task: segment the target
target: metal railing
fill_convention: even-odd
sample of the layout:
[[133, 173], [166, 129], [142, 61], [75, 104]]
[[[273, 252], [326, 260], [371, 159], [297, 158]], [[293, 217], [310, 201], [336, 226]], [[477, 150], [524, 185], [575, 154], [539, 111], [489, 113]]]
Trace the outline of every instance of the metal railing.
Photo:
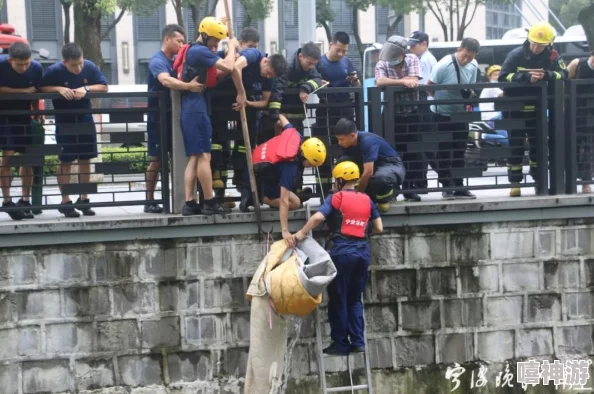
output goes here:
[[[522, 166], [522, 176], [518, 186], [524, 188], [537, 187], [538, 195], [576, 193], [578, 185], [590, 184], [594, 168], [594, 81], [578, 80], [564, 83], [441, 85], [420, 86], [414, 90], [399, 87], [369, 88], [365, 101], [362, 88], [325, 88], [317, 93], [319, 102], [283, 104], [281, 112], [295, 115], [288, 118], [306, 135], [319, 137], [328, 145], [328, 162], [320, 168], [321, 188], [311, 168], [305, 170], [302, 188], [310, 187], [312, 191], [303, 197], [319, 197], [331, 187], [331, 166], [341, 153], [333, 133], [333, 125], [342, 117], [352, 118], [360, 129], [381, 135], [399, 151], [407, 168], [408, 175], [400, 193], [425, 193], [449, 191], [507, 189], [511, 187], [508, 169], [511, 162]], [[89, 194], [91, 202], [75, 208], [146, 205], [147, 181], [146, 169], [150, 161], [147, 150], [147, 114], [152, 113], [160, 139], [159, 152], [161, 181], [152, 202], [163, 205], [165, 212], [171, 212], [170, 181], [183, 177], [183, 151], [176, 112], [169, 116], [168, 98], [165, 93], [105, 93], [88, 95], [96, 104], [93, 109], [65, 110], [0, 110], [0, 125], [31, 127], [31, 141], [7, 162], [12, 173], [0, 172], [0, 179], [13, 178], [11, 193], [13, 200], [21, 198], [21, 179], [15, 172], [17, 167], [33, 168], [32, 200], [35, 211], [61, 208], [61, 193], [72, 195]], [[74, 171], [69, 182], [58, 186], [60, 167], [58, 157], [64, 144], [57, 144], [53, 116], [95, 114], [98, 155], [92, 162], [90, 183], [81, 182], [81, 171]], [[234, 149], [241, 144], [242, 136], [238, 113], [231, 108], [236, 93], [215, 90], [210, 93], [210, 113], [213, 125], [213, 143], [224, 145], [228, 155], [212, 169], [226, 171], [226, 201], [240, 200], [234, 181], [234, 169], [245, 156], [233, 157]], [[505, 90], [509, 88], [527, 88], [523, 97], [453, 98], [427, 101], [427, 90], [447, 92], [472, 89], [478, 93], [483, 89], [497, 87]], [[248, 110], [248, 120], [253, 146], [273, 136], [274, 124], [259, 111]], [[0, 108], [3, 102], [60, 99], [59, 95], [43, 94], [0, 94]], [[62, 124], [59, 134], [76, 137], [93, 133], [93, 129], [79, 122]], [[431, 105], [456, 107], [446, 118], [439, 118], [430, 109]], [[500, 113], [500, 117], [486, 119], [478, 107], [483, 103], [494, 103], [494, 109], [482, 112]], [[172, 158], [182, 164], [170, 170], [168, 152], [172, 132], [174, 142]], [[34, 121], [22, 123], [22, 118], [43, 115], [47, 120], [42, 127]], [[147, 108], [148, 98], [159, 101], [158, 107]], [[289, 89], [283, 95], [298, 95], [298, 89]], [[0, 212], [18, 210], [22, 207], [0, 208]], [[530, 166], [530, 156], [539, 166]], [[21, 123], [10, 122], [20, 116]]]
[[[166, 134], [160, 131], [169, 129], [167, 122], [167, 102], [165, 93], [89, 93], [88, 98], [101, 104], [86, 109], [5, 110], [7, 102], [64, 99], [58, 94], [0, 94], [0, 115], [1, 125], [0, 138], [4, 137], [3, 145], [9, 144], [8, 149], [20, 152], [9, 159], [3, 168], [10, 168], [10, 173], [3, 172], [0, 178], [6, 190], [9, 180], [13, 180], [10, 190], [13, 201], [22, 198], [22, 178], [16, 176], [15, 167], [31, 168], [34, 174], [32, 196], [32, 210], [37, 213], [42, 210], [63, 208], [61, 195], [73, 196], [73, 203], [79, 195], [88, 195], [90, 202], [75, 204], [74, 208], [93, 208], [143, 205], [147, 203], [146, 173], [150, 160], [146, 146], [147, 114], [153, 114], [154, 127], [160, 138], [159, 158], [162, 164], [160, 172], [161, 179], [168, 180], [169, 170], [167, 153], [169, 141]], [[157, 188], [154, 203], [162, 204], [165, 212], [170, 212], [169, 182], [165, 181]], [[68, 177], [62, 164], [78, 157], [90, 158], [96, 154], [96, 158], [91, 158], [91, 172], [81, 172], [76, 160]], [[115, 101], [132, 98], [145, 104], [132, 106], [112, 105]], [[5, 212], [22, 210], [22, 207], [5, 207], [0, 210]], [[146, 103], [149, 98], [157, 100], [158, 106], [148, 107]], [[13, 136], [30, 132], [31, 140]], [[89, 123], [82, 118], [91, 114], [95, 122]], [[44, 124], [31, 118], [45, 117]], [[56, 124], [56, 117], [62, 117], [61, 121]]]

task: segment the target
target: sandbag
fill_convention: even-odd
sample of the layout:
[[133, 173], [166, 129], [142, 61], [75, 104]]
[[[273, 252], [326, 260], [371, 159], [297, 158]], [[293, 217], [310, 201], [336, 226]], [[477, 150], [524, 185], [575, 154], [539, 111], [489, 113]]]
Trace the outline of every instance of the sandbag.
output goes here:
[[[304, 317], [308, 315], [321, 303], [323, 290], [336, 277], [336, 269], [328, 253], [313, 239], [308, 237], [297, 245], [296, 250], [286, 250], [280, 259], [269, 260], [263, 275], [266, 289], [275, 310], [278, 314]], [[278, 241], [282, 243], [286, 245], [284, 241]], [[278, 255], [278, 249], [274, 255]]]

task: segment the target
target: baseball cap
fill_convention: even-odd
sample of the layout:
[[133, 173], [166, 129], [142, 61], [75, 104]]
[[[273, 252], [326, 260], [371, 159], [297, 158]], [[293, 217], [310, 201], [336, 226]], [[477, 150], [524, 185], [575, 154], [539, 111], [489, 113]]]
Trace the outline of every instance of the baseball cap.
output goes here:
[[429, 36], [424, 32], [420, 31], [416, 31], [411, 34], [411, 35], [408, 40], [408, 45], [411, 46], [424, 42], [429, 42]]

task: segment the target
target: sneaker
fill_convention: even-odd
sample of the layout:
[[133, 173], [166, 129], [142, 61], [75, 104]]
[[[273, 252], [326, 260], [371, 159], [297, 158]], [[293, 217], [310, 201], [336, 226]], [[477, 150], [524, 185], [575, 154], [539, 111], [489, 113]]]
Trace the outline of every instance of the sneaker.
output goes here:
[[253, 206], [254, 203], [251, 191], [245, 188], [240, 190], [241, 194], [241, 198], [240, 202], [239, 207], [242, 212], [249, 212], [249, 207]]
[[187, 201], [183, 207], [182, 211], [182, 215], [185, 216], [201, 215], [201, 208], [194, 199], [191, 201]]
[[207, 215], [222, 214], [226, 214], [231, 212], [231, 209], [223, 207], [216, 199], [212, 199], [210, 200], [205, 200], [204, 203], [204, 207], [202, 210], [202, 214]]
[[34, 219], [34, 214], [30, 211], [31, 205], [32, 204], [28, 201], [24, 201], [23, 199], [19, 199], [17, 203], [16, 202], [16, 206], [20, 206], [24, 208], [26, 208], [22, 211], [24, 215], [24, 219]]
[[350, 352], [353, 353], [364, 353], [365, 351], [365, 347], [363, 346], [351, 346], [351, 348]]
[[72, 201], [67, 201], [69, 202], [63, 203], [60, 205], [64, 207], [57, 210], [60, 212], [67, 218], [76, 218], [80, 217], [80, 214], [74, 209]]
[[463, 190], [465, 191], [455, 191], [453, 194], [456, 200], [457, 199], [476, 199], [476, 195], [467, 190]]
[[419, 202], [421, 201], [421, 197], [418, 194], [414, 193], [404, 193], [403, 196], [405, 201], [410, 202]]
[[331, 344], [331, 345], [324, 349], [323, 348], [323, 353], [329, 355], [342, 356], [346, 356], [350, 353], [348, 351], [337, 349], [334, 343]]
[[455, 200], [456, 198], [454, 194], [454, 192], [450, 191], [444, 191], [442, 194], [442, 199], [445, 200]]
[[151, 204], [145, 204], [144, 208], [144, 212], [147, 213], [159, 214], [163, 212], [163, 208], [157, 204], [153, 203], [149, 203]]
[[[84, 216], [93, 216], [95, 215], [95, 211], [94, 211], [90, 208], [75, 208], [78, 210], [82, 212]], [[75, 204], [77, 205], [80, 204], [89, 204], [90, 202], [90, 200], [88, 198], [83, 200], [79, 197], [76, 202]]]
[[[17, 211], [14, 210], [6, 212], [13, 220], [19, 221], [23, 219], [25, 219], [25, 213], [22, 211]], [[17, 205], [11, 201], [7, 202], [4, 202], [2, 206], [5, 208], [10, 207], [16, 207]]]

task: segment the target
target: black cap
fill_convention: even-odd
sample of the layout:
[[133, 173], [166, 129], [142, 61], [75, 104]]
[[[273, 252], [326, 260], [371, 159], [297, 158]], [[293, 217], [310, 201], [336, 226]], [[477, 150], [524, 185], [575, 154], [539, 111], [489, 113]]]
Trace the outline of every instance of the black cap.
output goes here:
[[429, 36], [424, 32], [420, 31], [417, 31], [413, 32], [408, 40], [408, 45], [411, 46], [424, 42], [429, 42]]

